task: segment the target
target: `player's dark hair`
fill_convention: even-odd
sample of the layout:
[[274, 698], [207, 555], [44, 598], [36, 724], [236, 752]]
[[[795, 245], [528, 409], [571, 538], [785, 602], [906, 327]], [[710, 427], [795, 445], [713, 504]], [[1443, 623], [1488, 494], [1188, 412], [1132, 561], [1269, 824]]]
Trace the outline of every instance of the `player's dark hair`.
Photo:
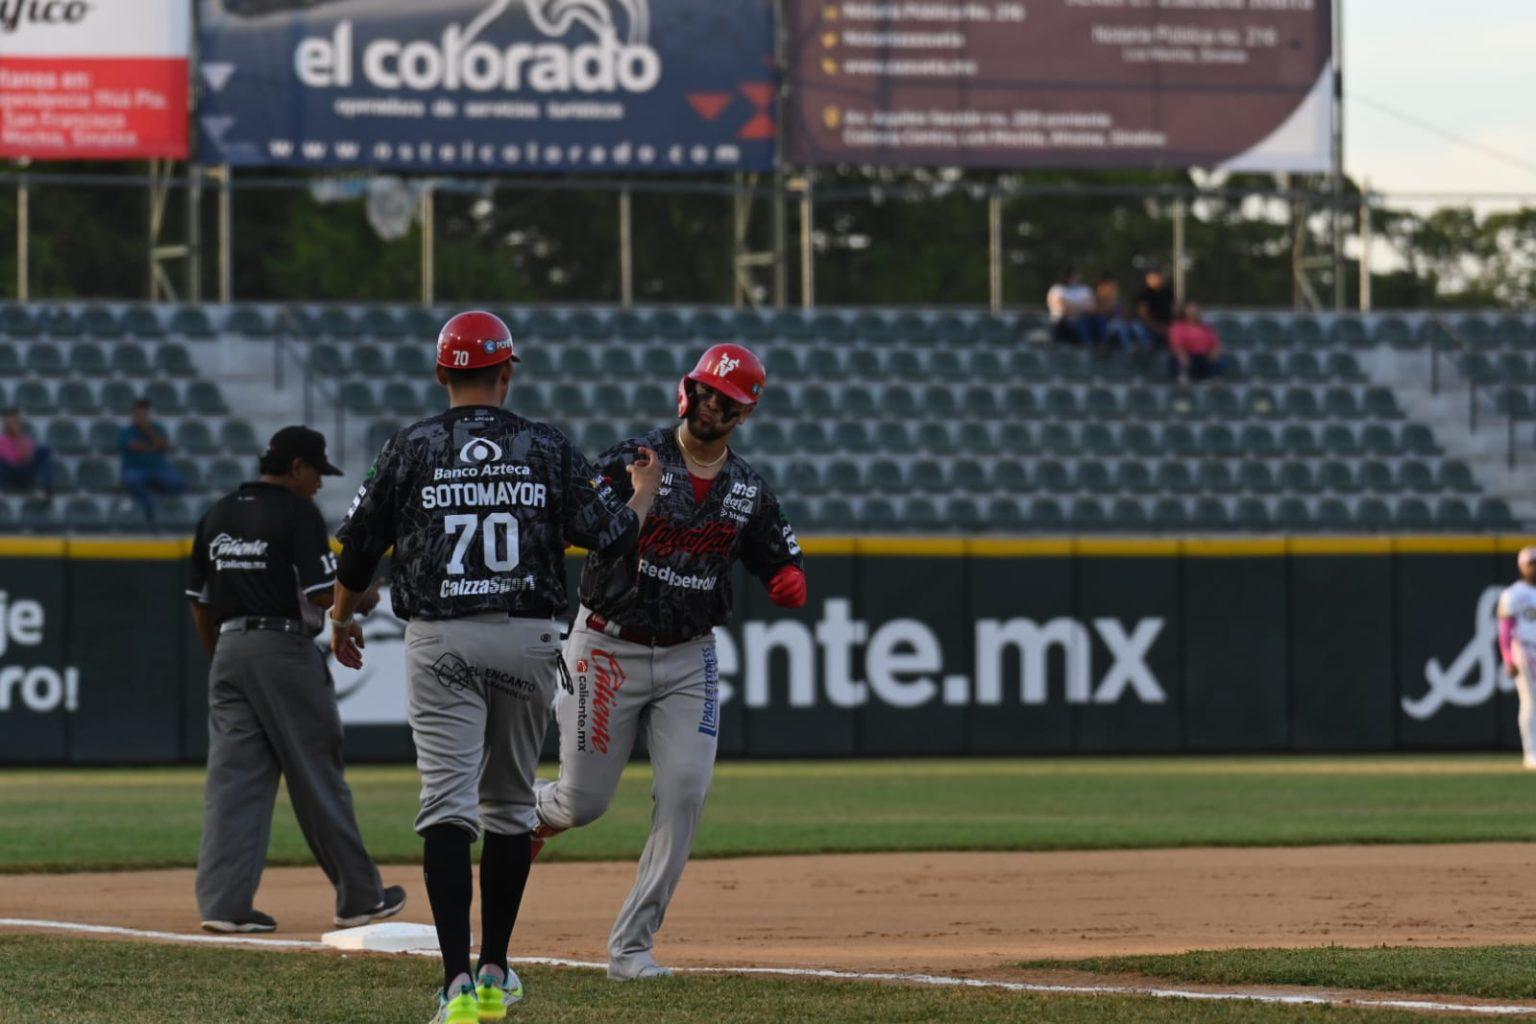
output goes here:
[[495, 384], [504, 363], [499, 363], [488, 366], [470, 369], [459, 369], [444, 367], [445, 374], [451, 387], [490, 387]]

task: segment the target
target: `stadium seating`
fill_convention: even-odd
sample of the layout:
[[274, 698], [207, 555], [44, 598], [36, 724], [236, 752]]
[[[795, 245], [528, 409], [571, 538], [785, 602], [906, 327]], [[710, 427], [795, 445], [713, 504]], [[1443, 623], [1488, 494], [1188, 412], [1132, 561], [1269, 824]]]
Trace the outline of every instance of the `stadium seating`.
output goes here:
[[[1361, 355], [1379, 345], [1409, 351], [1439, 345], [1466, 380], [1490, 384], [1490, 403], [1523, 416], [1536, 410], [1536, 333], [1522, 317], [1317, 317], [1283, 314], [1223, 314], [1215, 317], [1236, 370], [1223, 384], [1193, 389], [1172, 385], [1161, 363], [1090, 355], [1050, 345], [1037, 317], [969, 312], [506, 308], [523, 357], [511, 405], [563, 427], [589, 454], [671, 416], [676, 381], [708, 341], [735, 338], [755, 347], [769, 367], [770, 387], [760, 414], [740, 435], [739, 447], [783, 493], [805, 532], [879, 531], [976, 532], [1255, 530], [1363, 531], [1508, 529], [1516, 525], [1505, 501], [1482, 494], [1468, 466], [1447, 457], [1428, 426], [1408, 420], [1392, 391], [1370, 382]], [[134, 398], [147, 395], [172, 431], [184, 469], [199, 487], [167, 508], [167, 522], [182, 522], [238, 479], [258, 446], [250, 421], [233, 414], [217, 382], [202, 378], [193, 349], [222, 337], [286, 339], [371, 446], [437, 405], [430, 341], [447, 309], [246, 304], [229, 308], [94, 304], [9, 306], [0, 306], [0, 397], [24, 410], [39, 436], [54, 447], [70, 485], [53, 504], [14, 497], [0, 499], [0, 519], [24, 528], [140, 528], [116, 488], [116, 433]]]

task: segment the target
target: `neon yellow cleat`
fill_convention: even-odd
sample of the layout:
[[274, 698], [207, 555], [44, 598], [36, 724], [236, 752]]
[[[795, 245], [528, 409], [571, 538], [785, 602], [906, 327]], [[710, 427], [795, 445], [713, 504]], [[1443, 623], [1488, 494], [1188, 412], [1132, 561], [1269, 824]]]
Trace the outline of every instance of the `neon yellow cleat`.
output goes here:
[[507, 1008], [523, 999], [524, 993], [522, 984], [516, 973], [508, 970], [504, 980], [494, 968], [482, 972], [477, 985], [478, 1009], [478, 1020], [482, 1022], [501, 1021], [507, 1016]]
[[451, 1000], [444, 995], [440, 995], [438, 1012], [429, 1024], [478, 1024], [480, 1019], [479, 1004], [475, 986], [471, 983], [466, 983], [459, 986], [457, 993]]

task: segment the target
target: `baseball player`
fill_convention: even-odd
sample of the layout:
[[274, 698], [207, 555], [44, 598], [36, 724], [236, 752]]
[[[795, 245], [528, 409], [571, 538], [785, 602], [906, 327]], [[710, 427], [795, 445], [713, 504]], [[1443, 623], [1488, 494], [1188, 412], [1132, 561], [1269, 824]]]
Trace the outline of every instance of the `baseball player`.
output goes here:
[[1501, 593], [1497, 607], [1499, 626], [1499, 645], [1506, 671], [1515, 680], [1518, 694], [1518, 725], [1522, 743], [1524, 766], [1529, 769], [1536, 768], [1536, 739], [1533, 735], [1533, 726], [1536, 722], [1536, 700], [1533, 696], [1532, 674], [1536, 667], [1536, 548], [1526, 547], [1517, 554], [1517, 566], [1521, 578]]
[[197, 865], [196, 892], [204, 930], [222, 933], [271, 932], [277, 922], [252, 906], [263, 870], [279, 776], [283, 776], [301, 829], [314, 855], [337, 891], [335, 925], [348, 928], [399, 913], [407, 894], [400, 886], [382, 887], [378, 870], [364, 846], [343, 772], [341, 720], [329, 672], [312, 638], [322, 630], [322, 610], [331, 603], [334, 566], [327, 527], [312, 499], [326, 476], [340, 473], [328, 460], [324, 436], [299, 425], [278, 430], [259, 461], [260, 476], [217, 501], [198, 524], [190, 560], [189, 596], [201, 641], [212, 656], [209, 681], [209, 733], [203, 834]]
[[719, 724], [718, 676], [713, 628], [727, 621], [732, 603], [731, 570], [737, 558], [766, 586], [773, 602], [789, 609], [803, 606], [808, 593], [799, 544], [764, 479], [729, 448], [730, 434], [753, 414], [766, 382], [765, 371], [753, 352], [725, 343], [708, 349], [678, 386], [678, 423], [617, 444], [597, 461], [620, 494], [626, 491], [625, 471], [634, 459], [657, 453], [663, 475], [656, 502], [635, 549], [590, 552], [580, 580], [580, 605], [563, 657], [575, 687], [555, 700], [561, 751], [560, 780], [537, 784], [538, 846], [554, 833], [594, 821], [608, 808], [639, 729], [645, 728], [654, 775], [652, 828], [639, 864], [637, 881], [618, 916], [609, 939], [609, 977], [618, 981], [667, 976], [652, 954], [654, 938], [686, 864], [711, 782]]
[[[352, 614], [388, 548], [394, 548], [390, 579], [393, 612], [408, 623], [405, 634], [410, 723], [423, 785], [415, 829], [423, 838], [425, 880], [443, 958], [444, 982], [433, 1024], [461, 1024], [500, 1019], [523, 994], [522, 983], [507, 966], [507, 951], [531, 863], [530, 831], [536, 824], [532, 783], [560, 670], [560, 616], [566, 609], [564, 551], [569, 541], [616, 558], [633, 546], [660, 484], [660, 470], [652, 453], [643, 452], [630, 468], [628, 507], [559, 431], [502, 409], [518, 358], [507, 325], [490, 313], [466, 311], [447, 321], [437, 341], [437, 378], [448, 390], [450, 409], [405, 428], [385, 443], [343, 522], [331, 622], [333, 651], [341, 665], [362, 666], [362, 633]], [[483, 830], [480, 957], [475, 975], [470, 974], [471, 845]]]

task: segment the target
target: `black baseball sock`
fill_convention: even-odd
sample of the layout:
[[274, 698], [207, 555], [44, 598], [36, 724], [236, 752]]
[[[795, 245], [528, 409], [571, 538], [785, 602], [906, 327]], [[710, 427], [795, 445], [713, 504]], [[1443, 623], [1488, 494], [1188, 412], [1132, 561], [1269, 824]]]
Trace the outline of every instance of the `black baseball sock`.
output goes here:
[[470, 916], [473, 895], [473, 879], [471, 853], [472, 835], [457, 825], [444, 824], [430, 827], [423, 832], [425, 882], [443, 959], [444, 973], [444, 992], [457, 975], [469, 973]]
[[494, 965], [506, 972], [508, 947], [523, 896], [531, 864], [530, 834], [504, 835], [487, 832], [484, 838], [480, 875], [482, 930], [479, 966]]

